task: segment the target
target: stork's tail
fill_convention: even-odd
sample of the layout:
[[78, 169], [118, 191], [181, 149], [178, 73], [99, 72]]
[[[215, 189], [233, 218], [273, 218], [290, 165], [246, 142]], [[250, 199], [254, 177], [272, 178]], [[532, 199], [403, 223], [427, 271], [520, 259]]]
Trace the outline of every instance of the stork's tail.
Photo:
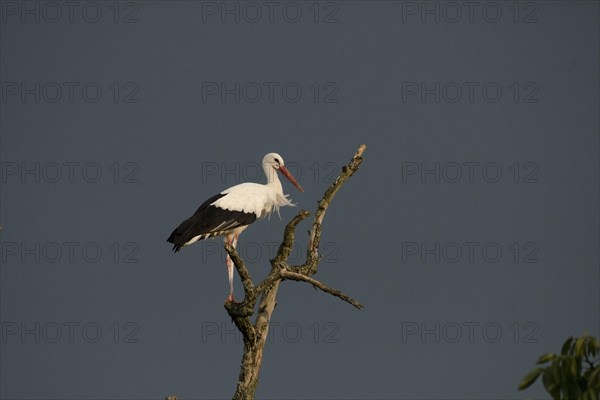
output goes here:
[[167, 240], [167, 242], [172, 243], [173, 245], [173, 252], [178, 252], [185, 245], [181, 242], [182, 238], [182, 235], [177, 232], [176, 228], [171, 234]]

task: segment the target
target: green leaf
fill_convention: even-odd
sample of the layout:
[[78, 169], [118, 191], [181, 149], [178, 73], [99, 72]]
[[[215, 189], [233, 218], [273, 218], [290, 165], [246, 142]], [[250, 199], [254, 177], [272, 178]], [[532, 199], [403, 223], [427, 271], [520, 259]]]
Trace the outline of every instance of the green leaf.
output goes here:
[[568, 367], [568, 371], [570, 374], [572, 379], [576, 379], [579, 375], [579, 363], [574, 358], [570, 358], [566, 360]]
[[559, 356], [553, 360], [550, 368], [552, 369], [557, 381], [563, 382], [568, 378], [569, 372], [569, 360], [573, 357], [569, 356]]
[[572, 345], [572, 343], [574, 339], [574, 337], [570, 336], [564, 343], [561, 350], [561, 354], [563, 355], [567, 355]]
[[547, 392], [551, 395], [554, 400], [560, 399], [560, 392], [558, 376], [554, 370], [550, 367], [545, 369], [542, 376], [542, 380], [545, 388]]
[[542, 364], [553, 360], [556, 356], [554, 353], [547, 353], [541, 356], [540, 356], [536, 363], [537, 364]]
[[569, 381], [565, 383], [567, 384], [563, 384], [563, 388], [566, 389], [564, 398], [569, 399], [574, 399], [572, 400], [580, 399], [582, 396], [582, 392], [579, 386], [576, 382], [572, 381]]
[[589, 398], [592, 400], [598, 400], [600, 397], [600, 388], [596, 388], [594, 389], [590, 388], [585, 392], [588, 393], [589, 393]]
[[600, 389], [600, 367], [596, 367], [596, 368], [588, 370], [587, 372], [592, 371], [589, 375], [587, 380], [588, 386], [588, 388], [595, 388]]
[[568, 399], [579, 400], [600, 400], [600, 365], [583, 365], [583, 359], [592, 360], [600, 353], [600, 341], [594, 336], [585, 333], [580, 338], [569, 336], [562, 346], [560, 355], [549, 353], [541, 355], [536, 362], [536, 365], [547, 364], [546, 368], [536, 367], [527, 374], [519, 384], [519, 390], [523, 390], [531, 386], [541, 375], [544, 387], [554, 400]]
[[533, 384], [541, 374], [543, 372], [543, 368], [539, 367], [535, 368], [526, 375], [521, 382], [518, 387], [518, 390], [523, 390], [527, 388]]
[[592, 336], [588, 336], [587, 338], [586, 336], [585, 354], [592, 357], [595, 357], [598, 352], [599, 344], [598, 345], [598, 340], [597, 338]]
[[596, 399], [592, 391], [588, 390], [587, 390], [583, 393], [582, 400], [596, 400]]
[[578, 357], [582, 357], [583, 355], [583, 347], [585, 338], [581, 337], [582, 338], [578, 338], [575, 344], [575, 356]]
[[600, 352], [600, 341], [595, 337], [591, 337], [591, 345], [593, 349], [594, 349], [596, 353]]
[[590, 376], [594, 371], [594, 369], [590, 368], [584, 372], [583, 377], [586, 382], [588, 382], [590, 378]]
[[590, 399], [595, 400], [596, 400], [600, 399], [600, 389], [596, 388], [597, 389], [592, 388], [588, 388], [584, 393], [589, 393], [589, 395]]

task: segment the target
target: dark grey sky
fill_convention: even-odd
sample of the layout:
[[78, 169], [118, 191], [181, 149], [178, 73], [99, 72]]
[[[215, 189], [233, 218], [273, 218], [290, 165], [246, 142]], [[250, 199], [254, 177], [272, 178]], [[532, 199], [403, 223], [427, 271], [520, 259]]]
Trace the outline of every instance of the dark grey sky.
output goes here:
[[[595, 1], [477, 2], [309, 1], [263, 3], [178, 1], [16, 2], [0, 1], [1, 160], [1, 290], [0, 397], [8, 399], [148, 399], [177, 393], [182, 399], [228, 398], [233, 393], [243, 348], [223, 307], [228, 284], [220, 240], [202, 242], [173, 255], [166, 236], [207, 197], [241, 181], [263, 181], [256, 169], [265, 152], [279, 151], [306, 191], [302, 194], [284, 182], [284, 189], [299, 206], [311, 210], [331, 180], [361, 142], [368, 145], [362, 169], [342, 189], [327, 215], [322, 248], [325, 258], [317, 277], [357, 298], [367, 307], [361, 312], [306, 285], [285, 282], [281, 288], [257, 395], [261, 398], [513, 399], [544, 396], [540, 383], [520, 394], [516, 385], [542, 352], [557, 351], [568, 335], [599, 334], [599, 42], [599, 5]], [[266, 275], [273, 247], [295, 210], [282, 208], [282, 217], [256, 223], [242, 235], [239, 246], [255, 279]], [[305, 240], [299, 240], [296, 262], [305, 249]]]

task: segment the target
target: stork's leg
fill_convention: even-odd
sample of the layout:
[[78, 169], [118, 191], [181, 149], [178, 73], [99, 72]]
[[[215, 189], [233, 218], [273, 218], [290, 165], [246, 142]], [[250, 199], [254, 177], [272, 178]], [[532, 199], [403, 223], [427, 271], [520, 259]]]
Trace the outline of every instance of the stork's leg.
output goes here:
[[[226, 259], [226, 263], [228, 272], [229, 284], [229, 294], [227, 298], [227, 302], [234, 302], [233, 291], [234, 293], [233, 284], [233, 271], [234, 265], [228, 253]], [[230, 245], [235, 248], [237, 241], [232, 233], [231, 235], [227, 235], [226, 242]]]

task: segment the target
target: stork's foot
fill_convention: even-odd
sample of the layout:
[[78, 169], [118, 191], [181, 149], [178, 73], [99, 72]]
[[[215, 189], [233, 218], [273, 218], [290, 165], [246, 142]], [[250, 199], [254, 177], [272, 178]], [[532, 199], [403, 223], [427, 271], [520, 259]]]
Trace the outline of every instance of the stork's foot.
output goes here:
[[234, 294], [229, 294], [226, 300], [226, 302], [229, 302], [236, 303], [234, 298], [233, 295]]

